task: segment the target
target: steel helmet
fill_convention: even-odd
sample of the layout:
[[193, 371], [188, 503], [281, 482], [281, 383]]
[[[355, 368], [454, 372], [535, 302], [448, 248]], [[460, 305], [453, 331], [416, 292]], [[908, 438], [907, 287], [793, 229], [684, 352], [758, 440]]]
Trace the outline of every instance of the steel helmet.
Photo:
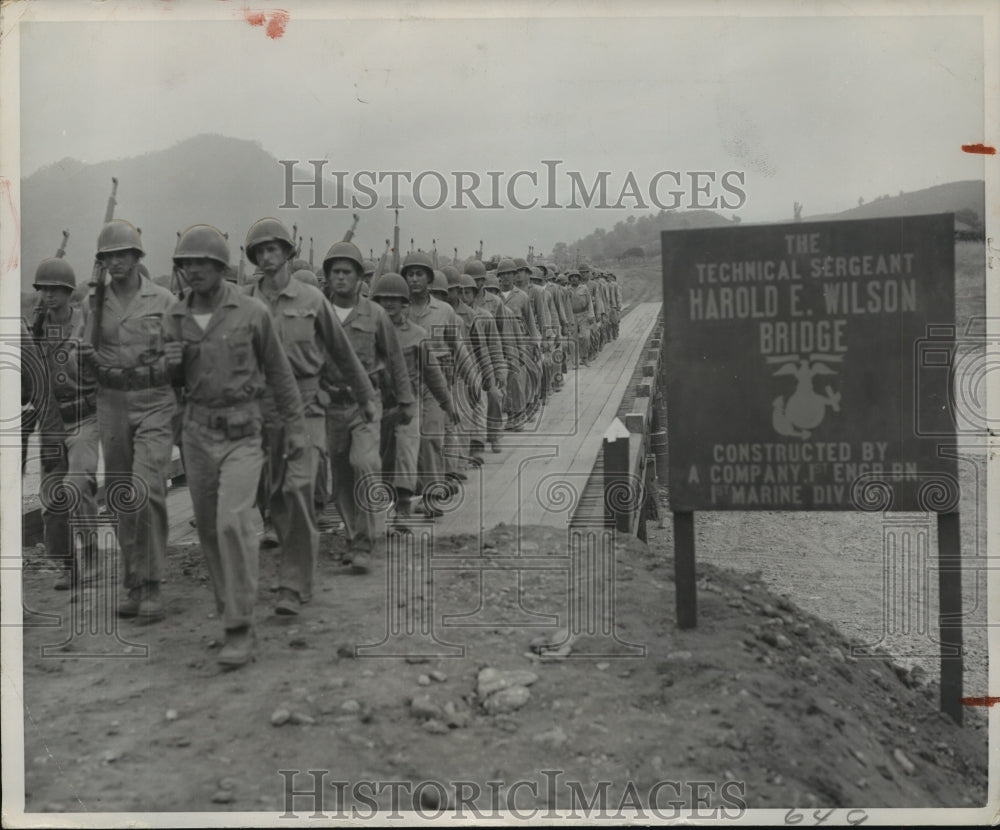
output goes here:
[[581, 276], [586, 273], [589, 274], [591, 270], [590, 266], [585, 262], [579, 266], [579, 272]]
[[74, 271], [67, 261], [61, 258], [46, 258], [40, 263], [35, 272], [34, 285], [36, 289], [46, 286], [53, 286], [67, 288], [71, 290], [76, 287], [76, 280]]
[[190, 227], [182, 233], [178, 240], [173, 257], [174, 263], [180, 265], [180, 260], [186, 259], [203, 258], [214, 260], [224, 266], [228, 266], [230, 257], [230, 250], [227, 240], [219, 230], [209, 225], [201, 224]]
[[530, 270], [530, 279], [535, 280], [541, 281], [544, 279], [543, 272], [540, 268], [536, 267], [532, 267]]
[[311, 285], [314, 287], [319, 288], [319, 283], [315, 274], [307, 268], [306, 268], [293, 271], [292, 277], [297, 279], [304, 283]]
[[418, 266], [426, 268], [430, 273], [434, 271], [433, 263], [430, 255], [422, 251], [414, 251], [407, 254], [403, 261], [401, 270], [405, 273], [407, 268]]
[[458, 269], [451, 265], [446, 265], [441, 270], [445, 277], [449, 288], [455, 287], [460, 285], [460, 277]]
[[364, 276], [373, 275], [376, 267], [376, 261], [369, 259], [365, 259], [363, 263], [363, 272]]
[[471, 259], [466, 262], [464, 268], [464, 273], [471, 276], [473, 279], [484, 278], [486, 274], [486, 267], [479, 259]]
[[515, 273], [518, 269], [515, 262], [508, 258], [506, 258], [499, 261], [496, 270], [497, 275], [505, 273]]
[[350, 242], [341, 241], [335, 243], [329, 248], [323, 261], [323, 265], [324, 273], [328, 275], [333, 259], [345, 259], [354, 263], [357, 267], [358, 272], [362, 274], [364, 267], [364, 261], [363, 256], [360, 250], [354, 243]]
[[446, 295], [448, 291], [448, 281], [444, 274], [441, 270], [433, 269], [433, 280], [428, 286], [428, 291], [435, 292], [440, 292]]
[[140, 231], [128, 221], [119, 219], [111, 221], [104, 225], [99, 234], [97, 257], [113, 252], [133, 250], [137, 252], [140, 257], [146, 255], [142, 244]]
[[311, 269], [307, 260], [297, 257], [290, 262], [290, 269], [293, 273], [300, 270], [311, 270]]
[[244, 246], [247, 258], [255, 265], [257, 264], [256, 256], [254, 250], [256, 246], [265, 242], [277, 241], [283, 245], [289, 255], [296, 249], [290, 233], [284, 223], [274, 218], [268, 217], [257, 221], [253, 224], [248, 232]]
[[562, 273], [558, 273], [555, 278], [558, 283], [563, 284], [568, 283], [568, 274], [564, 272]]
[[524, 258], [518, 257], [514, 258], [513, 262], [516, 267], [517, 271], [524, 270], [530, 270], [530, 267]]
[[539, 265], [535, 266], [542, 273], [543, 277], [547, 276], [549, 272], [549, 268], [543, 263], [539, 263]]
[[574, 276], [581, 279], [581, 275], [579, 271], [575, 269], [570, 269], [565, 275], [568, 279]]
[[374, 280], [371, 289], [371, 297], [374, 299], [394, 297], [402, 299], [408, 302], [410, 295], [409, 288], [405, 279], [399, 274], [392, 272], [386, 272]]
[[460, 288], [467, 289], [478, 290], [476, 283], [472, 276], [468, 274], [463, 274], [459, 276], [460, 283], [459, 281]]
[[483, 285], [484, 288], [495, 288], [498, 292], [500, 289], [500, 280], [497, 279], [497, 275], [492, 272], [486, 275], [486, 281]]

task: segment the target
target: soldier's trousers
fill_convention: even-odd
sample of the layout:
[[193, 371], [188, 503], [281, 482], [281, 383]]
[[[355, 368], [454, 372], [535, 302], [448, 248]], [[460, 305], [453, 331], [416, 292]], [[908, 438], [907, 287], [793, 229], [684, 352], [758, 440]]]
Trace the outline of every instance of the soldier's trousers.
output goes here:
[[491, 443], [498, 441], [502, 432], [503, 422], [503, 399], [495, 386], [491, 394], [483, 394], [486, 401], [486, 422], [487, 426], [486, 435], [488, 441]]
[[267, 423], [265, 427], [265, 448], [269, 473], [267, 508], [281, 548], [278, 578], [280, 587], [296, 591], [303, 602], [311, 600], [318, 556], [319, 538], [314, 498], [321, 445], [326, 444], [326, 423], [324, 415], [307, 415], [304, 419], [306, 430], [305, 449], [295, 458], [285, 458], [286, 430], [282, 424]]
[[577, 332], [578, 362], [589, 362], [591, 355], [591, 332], [590, 325], [587, 321], [577, 318]]
[[418, 484], [423, 491], [432, 485], [443, 480], [445, 471], [443, 461], [443, 441], [446, 417], [440, 406], [432, 396], [424, 395], [420, 423], [420, 438], [418, 456]]
[[355, 404], [330, 406], [326, 413], [327, 443], [332, 472], [333, 492], [337, 507], [346, 529], [348, 550], [361, 553], [370, 553], [381, 532], [380, 512], [376, 509], [378, 487], [381, 480], [380, 438], [381, 402], [376, 402], [377, 416], [372, 423], [365, 422], [361, 409]]
[[404, 424], [393, 418], [388, 418], [383, 414], [381, 429], [381, 440], [380, 453], [382, 460], [383, 477], [398, 491], [403, 490], [413, 493], [417, 487], [417, 474], [420, 439], [420, 413], [416, 411], [408, 424]]
[[454, 474], [459, 472], [464, 465], [463, 456], [467, 456], [468, 442], [466, 427], [467, 401], [460, 400], [462, 381], [455, 381], [452, 386], [453, 406], [459, 414], [459, 424], [454, 423], [451, 419], [444, 419], [443, 456], [445, 472]]
[[95, 519], [98, 513], [96, 476], [99, 452], [99, 432], [96, 414], [91, 414], [59, 435], [42, 436], [42, 443], [63, 444], [64, 450], [57, 455], [43, 454], [41, 458], [42, 476], [39, 490], [47, 556], [57, 560], [63, 569], [69, 569], [75, 564], [83, 569], [94, 566], [96, 551], [86, 548], [75, 551], [71, 523], [73, 519]]
[[258, 583], [259, 555], [254, 520], [254, 503], [264, 457], [259, 434], [231, 440], [224, 433], [186, 419], [183, 432], [185, 470], [201, 547], [212, 582], [216, 603], [226, 630], [252, 625]]
[[174, 436], [172, 421], [176, 406], [174, 392], [169, 386], [144, 390], [121, 391], [100, 388], [97, 397], [99, 430], [105, 465], [105, 482], [108, 505], [118, 516], [117, 536], [122, 553], [125, 588], [132, 588], [161, 580], [164, 571], [167, 537], [166, 489]]

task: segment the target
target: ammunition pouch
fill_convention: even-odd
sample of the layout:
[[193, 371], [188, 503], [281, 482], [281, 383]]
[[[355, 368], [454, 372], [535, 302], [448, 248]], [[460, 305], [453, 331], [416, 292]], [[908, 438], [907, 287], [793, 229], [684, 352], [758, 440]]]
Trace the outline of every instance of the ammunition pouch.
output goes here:
[[191, 402], [187, 403], [187, 417], [193, 422], [222, 433], [231, 441], [260, 434], [261, 428], [261, 414], [258, 402], [254, 401], [227, 407], [208, 407]]
[[129, 391], [171, 386], [170, 373], [164, 365], [139, 366], [126, 369], [96, 365], [95, 372], [98, 384], [104, 388], [122, 391]]
[[64, 424], [68, 425], [77, 423], [97, 412], [96, 391], [79, 396], [58, 401], [59, 412]]

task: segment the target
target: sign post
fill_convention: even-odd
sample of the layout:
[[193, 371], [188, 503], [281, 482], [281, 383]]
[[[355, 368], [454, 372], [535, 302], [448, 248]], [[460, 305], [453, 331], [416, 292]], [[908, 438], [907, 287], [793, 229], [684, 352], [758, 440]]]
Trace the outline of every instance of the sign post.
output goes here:
[[939, 514], [941, 583], [942, 708], [961, 720], [961, 617], [957, 463], [943, 448], [955, 441], [950, 389], [955, 332], [953, 214], [895, 218], [664, 231], [661, 235], [665, 324], [664, 355], [668, 406], [669, 486], [675, 529], [679, 626], [695, 625], [693, 512], [701, 510], [802, 510], [919, 511]]

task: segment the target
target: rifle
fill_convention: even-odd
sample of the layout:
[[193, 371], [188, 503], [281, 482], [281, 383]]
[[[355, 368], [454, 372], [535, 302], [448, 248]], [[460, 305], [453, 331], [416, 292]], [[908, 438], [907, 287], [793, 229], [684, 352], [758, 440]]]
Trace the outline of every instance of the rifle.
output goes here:
[[[95, 303], [92, 336], [92, 344], [96, 352], [100, 348], [103, 311], [106, 290], [105, 278], [106, 274], [106, 267], [100, 257], [96, 257], [91, 281], [95, 286]], [[116, 203], [116, 197], [118, 182], [117, 177], [112, 177], [112, 189], [106, 207], [104, 221], [105, 225], [113, 220]]]
[[454, 249], [454, 264], [457, 268], [459, 263], [458, 251], [457, 247], [455, 248]]
[[436, 238], [431, 241], [433, 245], [432, 258], [433, 266], [436, 270], [439, 266], [438, 253], [436, 243]]
[[298, 228], [297, 224], [293, 224], [292, 232], [291, 237], [292, 245], [296, 258], [298, 255], [297, 243], [298, 235], [297, 237]]
[[392, 272], [400, 273], [400, 265], [401, 261], [399, 248], [400, 246], [399, 209], [395, 209], [395, 220], [393, 242]]
[[238, 282], [241, 285], [245, 284], [245, 249], [242, 244], [239, 249], [241, 253], [237, 276]]
[[62, 241], [60, 246], [55, 254], [56, 258], [64, 258], [66, 251], [66, 245], [70, 234], [68, 230], [62, 230]]
[[295, 254], [297, 258], [301, 258], [301, 253], [303, 242], [304, 241], [303, 236], [299, 235], [297, 245], [295, 250]]
[[484, 249], [483, 240], [479, 240], [479, 248], [475, 257], [481, 261], [483, 260], [483, 255]]
[[373, 275], [372, 282], [381, 275], [387, 271], [387, 266], [389, 258], [389, 254], [391, 249], [391, 244], [389, 239], [387, 238], [385, 250], [376, 266]]
[[346, 233], [343, 240], [345, 242], [351, 242], [355, 233], [359, 221], [359, 217], [357, 213], [353, 214], [353, 219], [352, 224], [350, 228]]
[[314, 258], [313, 237], [310, 237], [309, 240], [310, 244], [309, 251], [309, 255], [308, 259], [310, 268], [314, 268]]

